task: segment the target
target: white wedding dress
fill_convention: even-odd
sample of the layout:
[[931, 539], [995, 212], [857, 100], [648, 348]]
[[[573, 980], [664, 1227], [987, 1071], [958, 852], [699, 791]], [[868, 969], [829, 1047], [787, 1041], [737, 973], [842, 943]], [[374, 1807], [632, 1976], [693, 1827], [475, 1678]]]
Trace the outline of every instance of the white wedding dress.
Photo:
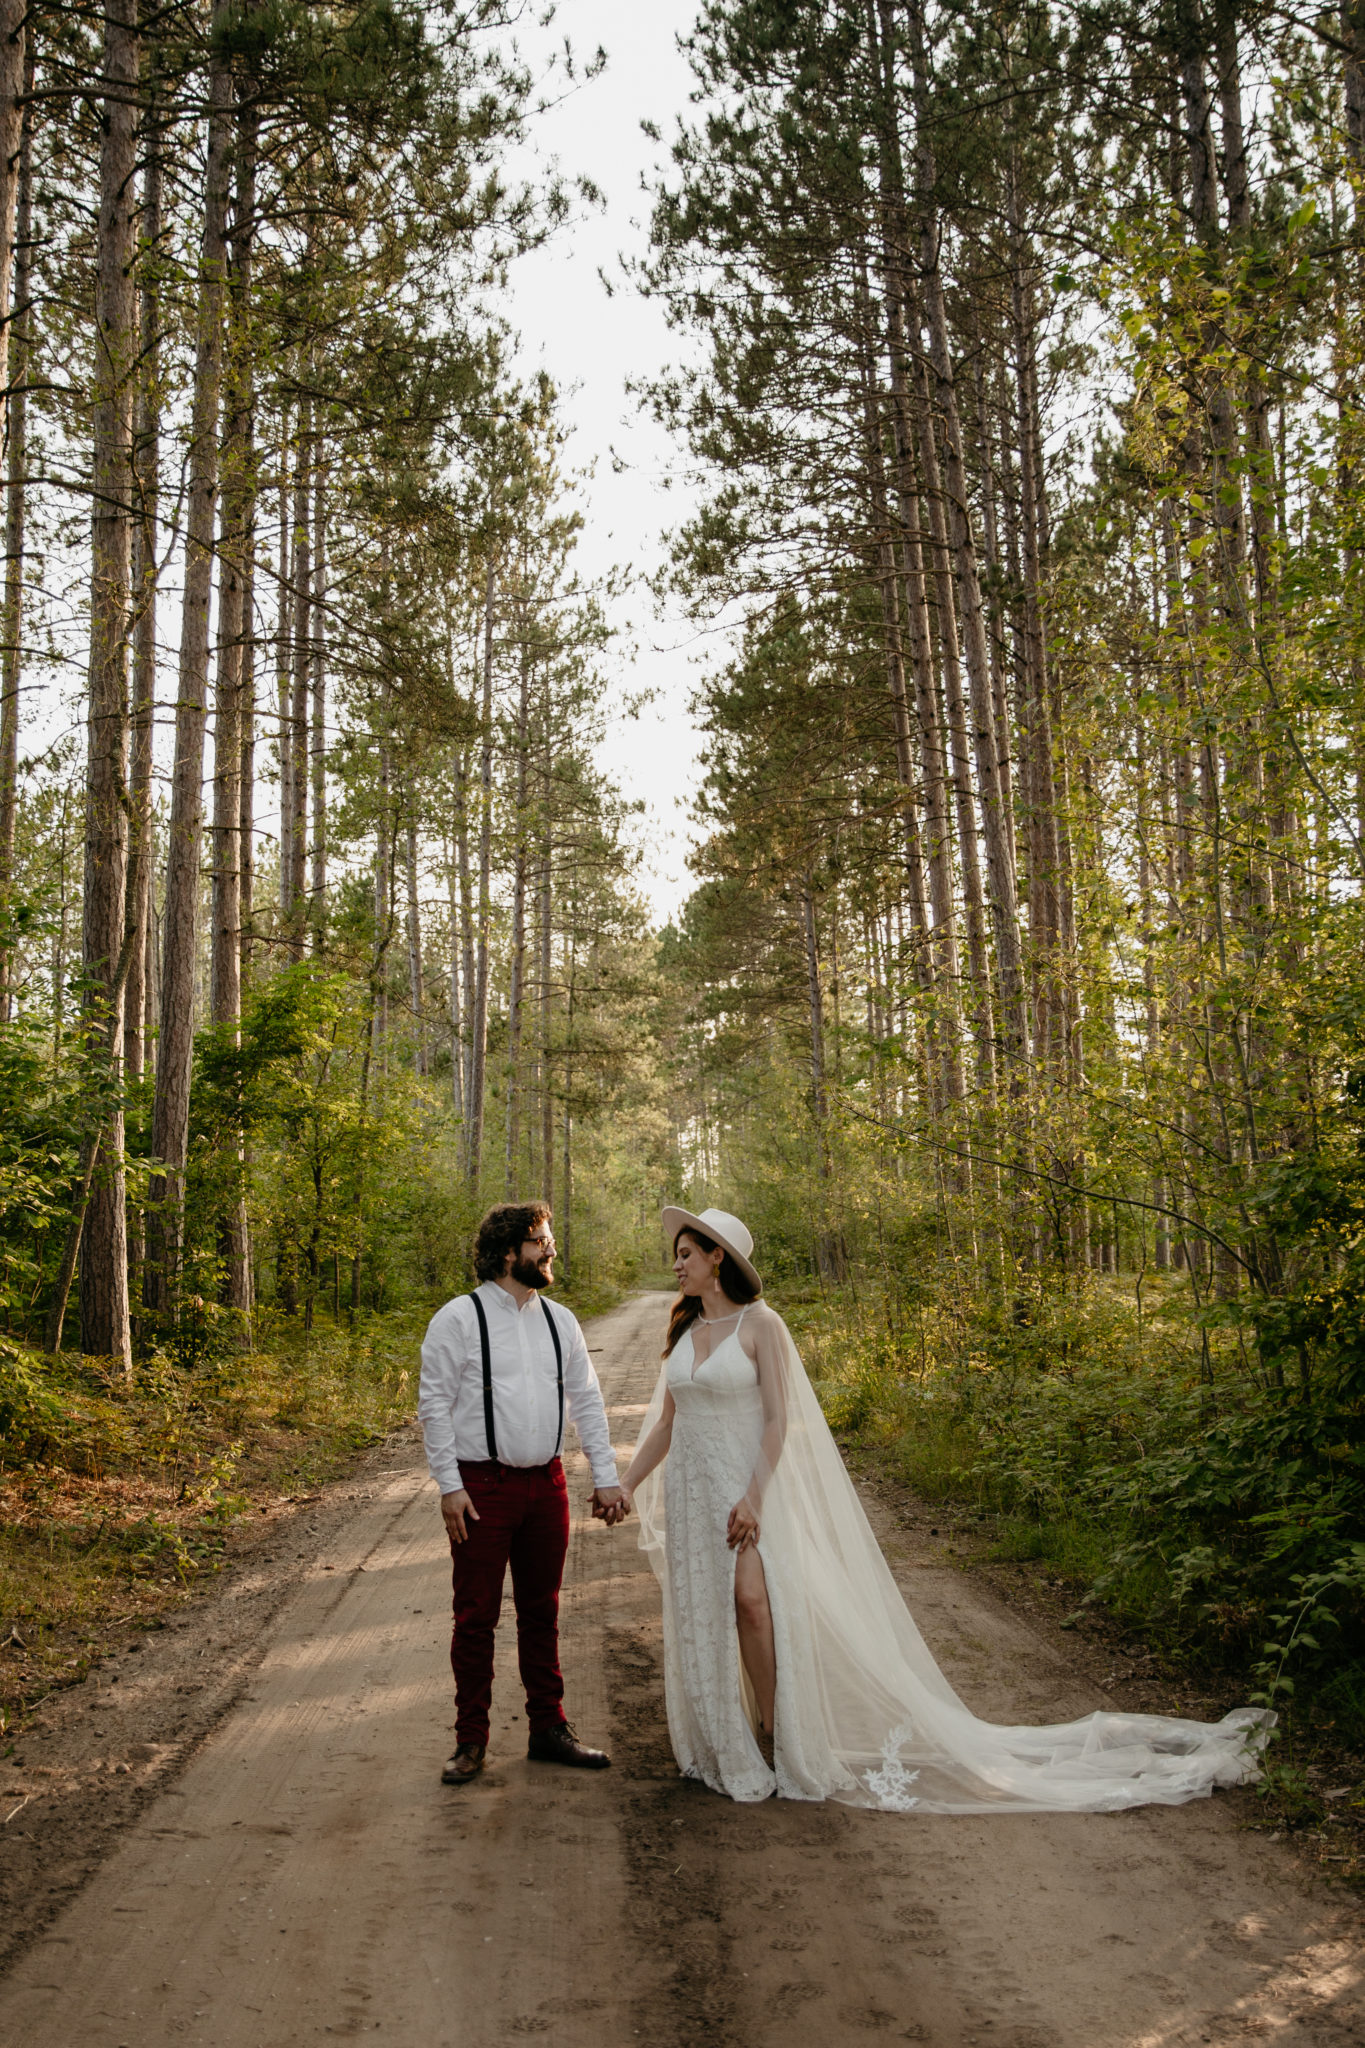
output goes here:
[[758, 1546], [766, 1577], [776, 1645], [775, 1771], [769, 1769], [755, 1739], [753, 1701], [739, 1656], [734, 1610], [735, 1556], [725, 1542], [729, 1511], [745, 1494], [759, 1458], [765, 1417], [757, 1370], [738, 1340], [744, 1319], [698, 1364], [688, 1330], [667, 1360], [642, 1430], [642, 1443], [660, 1417], [667, 1389], [676, 1409], [667, 1461], [635, 1490], [642, 1538], [662, 1587], [667, 1714], [673, 1749], [682, 1773], [740, 1801], [825, 1798], [901, 1812], [1102, 1811], [1149, 1803], [1177, 1804], [1253, 1778], [1275, 1716], [1245, 1708], [1214, 1724], [1158, 1716], [1100, 1713], [1057, 1727], [1006, 1727], [979, 1721], [958, 1699], [929, 1652], [886, 1565], [784, 1324], [786, 1422], [782, 1448], [763, 1495]]

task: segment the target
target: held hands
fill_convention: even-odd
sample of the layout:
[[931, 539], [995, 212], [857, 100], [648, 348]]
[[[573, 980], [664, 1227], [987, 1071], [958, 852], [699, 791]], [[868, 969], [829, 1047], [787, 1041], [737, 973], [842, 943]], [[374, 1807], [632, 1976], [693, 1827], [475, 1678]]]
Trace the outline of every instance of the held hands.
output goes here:
[[630, 1499], [625, 1489], [619, 1486], [601, 1488], [595, 1488], [591, 1496], [593, 1519], [604, 1521], [610, 1528], [624, 1520], [630, 1511]]
[[[480, 1518], [467, 1490], [462, 1489], [441, 1496], [441, 1511], [451, 1542], [459, 1544], [467, 1540], [469, 1533], [468, 1522], [477, 1522]], [[630, 1511], [630, 1497], [622, 1487], [596, 1488], [591, 1497], [593, 1518], [604, 1521], [610, 1527], [625, 1519]]]
[[730, 1510], [727, 1525], [727, 1544], [733, 1551], [742, 1552], [752, 1546], [756, 1546], [760, 1533], [759, 1519], [747, 1495]]
[[457, 1544], [464, 1543], [469, 1533], [465, 1518], [477, 1522], [480, 1518], [467, 1491], [462, 1489], [441, 1496], [441, 1511], [450, 1540]]

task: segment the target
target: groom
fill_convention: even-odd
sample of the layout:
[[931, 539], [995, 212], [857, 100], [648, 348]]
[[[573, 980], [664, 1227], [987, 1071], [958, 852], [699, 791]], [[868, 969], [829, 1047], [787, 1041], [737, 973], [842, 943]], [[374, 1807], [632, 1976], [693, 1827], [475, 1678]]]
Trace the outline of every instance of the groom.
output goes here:
[[593, 1516], [613, 1525], [627, 1513], [598, 1382], [576, 1317], [544, 1297], [553, 1280], [554, 1242], [547, 1202], [492, 1207], [479, 1225], [473, 1254], [479, 1286], [438, 1310], [424, 1337], [418, 1410], [430, 1473], [437, 1484], [452, 1555], [454, 1624], [451, 1653], [456, 1693], [456, 1748], [443, 1770], [442, 1783], [464, 1786], [483, 1770], [488, 1740], [495, 1636], [507, 1566], [511, 1566], [521, 1680], [526, 1691], [530, 1759], [592, 1769], [606, 1768], [609, 1756], [579, 1743], [563, 1712], [563, 1684], [558, 1655], [558, 1601], [569, 1535], [569, 1502], [561, 1459], [566, 1405], [593, 1470]]

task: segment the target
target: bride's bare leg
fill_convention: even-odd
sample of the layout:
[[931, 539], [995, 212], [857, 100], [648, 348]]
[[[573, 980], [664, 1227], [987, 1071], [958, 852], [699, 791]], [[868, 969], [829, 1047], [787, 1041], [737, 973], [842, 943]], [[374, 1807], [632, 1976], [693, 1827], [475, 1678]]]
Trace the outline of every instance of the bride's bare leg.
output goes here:
[[735, 1569], [735, 1599], [737, 1630], [743, 1663], [756, 1697], [762, 1729], [771, 1735], [774, 1725], [776, 1677], [776, 1660], [773, 1624], [762, 1561], [757, 1549], [751, 1546], [738, 1553]]

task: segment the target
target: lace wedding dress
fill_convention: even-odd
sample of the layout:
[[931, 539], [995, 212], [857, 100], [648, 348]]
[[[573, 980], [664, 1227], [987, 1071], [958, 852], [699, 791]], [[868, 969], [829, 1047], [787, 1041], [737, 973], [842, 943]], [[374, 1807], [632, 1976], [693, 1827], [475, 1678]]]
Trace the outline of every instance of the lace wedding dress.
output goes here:
[[766, 1415], [757, 1370], [739, 1341], [739, 1325], [698, 1362], [689, 1329], [668, 1358], [640, 1435], [642, 1443], [662, 1414], [665, 1390], [673, 1395], [675, 1415], [668, 1457], [635, 1491], [641, 1536], [662, 1587], [667, 1714], [680, 1771], [737, 1800], [828, 1799], [900, 1812], [1103, 1811], [1150, 1803], [1177, 1804], [1253, 1777], [1275, 1716], [1245, 1708], [1215, 1724], [1158, 1716], [1099, 1712], [1064, 1726], [1007, 1728], [978, 1720], [956, 1696], [924, 1643], [885, 1563], [785, 1325], [780, 1326], [785, 1427], [780, 1455], [765, 1482], [759, 1543], [774, 1625], [777, 1671], [773, 1771], [755, 1741], [753, 1700], [740, 1661], [734, 1614], [734, 1555], [725, 1542], [728, 1512], [746, 1494], [759, 1457]]

